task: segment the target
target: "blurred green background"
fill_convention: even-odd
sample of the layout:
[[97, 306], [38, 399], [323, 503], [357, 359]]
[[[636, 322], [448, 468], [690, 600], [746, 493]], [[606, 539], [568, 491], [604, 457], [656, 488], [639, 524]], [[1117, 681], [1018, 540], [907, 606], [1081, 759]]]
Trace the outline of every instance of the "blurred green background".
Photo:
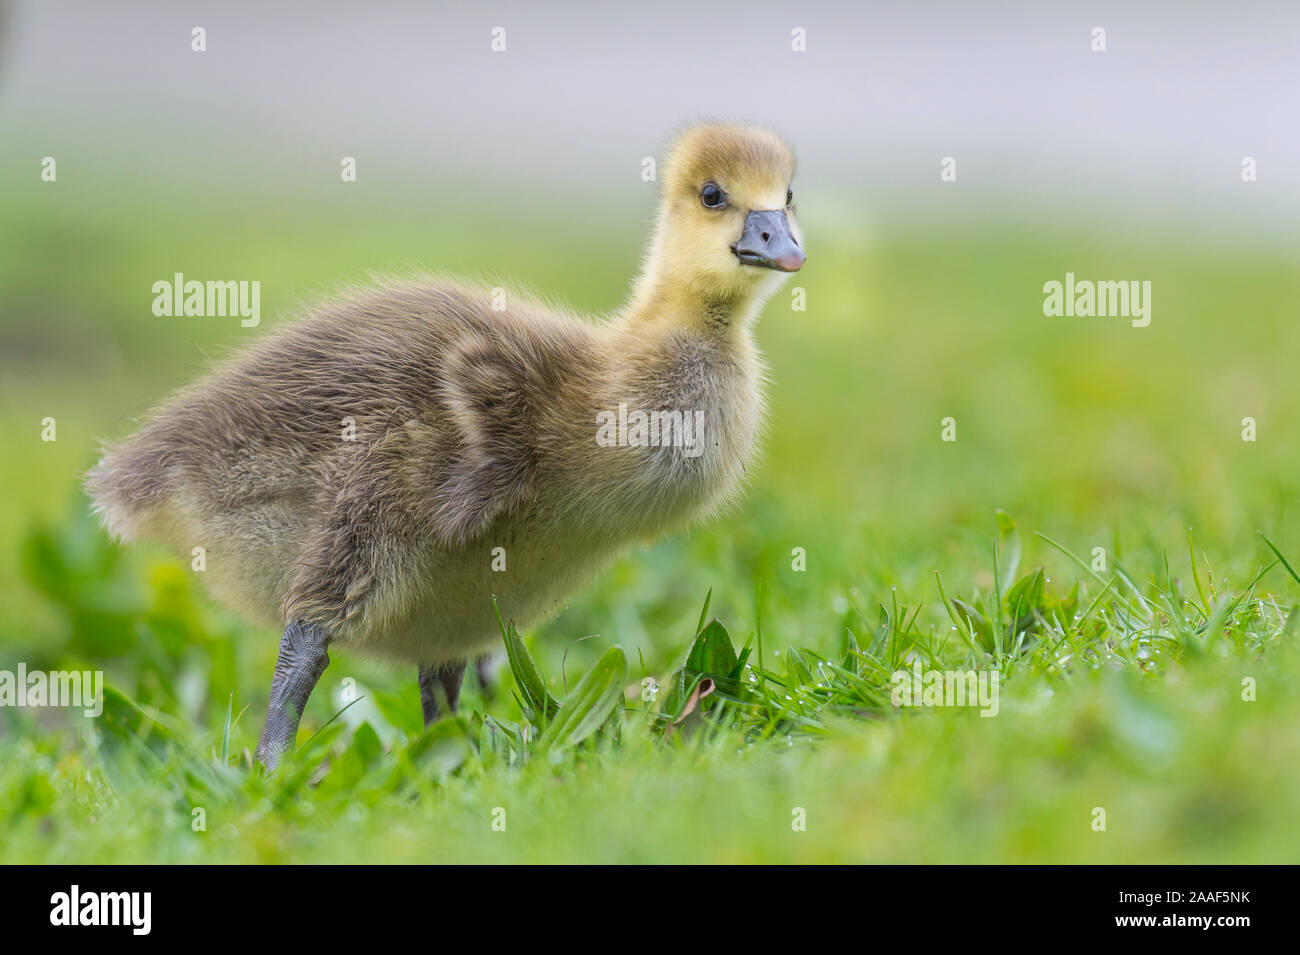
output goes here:
[[[1047, 180], [1024, 190], [938, 181], [938, 153], [916, 146], [914, 178], [871, 184], [853, 174], [853, 151], [780, 108], [805, 159], [796, 188], [810, 262], [766, 308], [756, 332], [770, 368], [770, 416], [763, 455], [742, 505], [704, 527], [629, 556], [528, 639], [553, 685], [584, 672], [612, 642], [625, 647], [636, 681], [680, 664], [704, 599], [741, 641], [760, 624], [768, 646], [834, 649], [846, 629], [871, 629], [881, 606], [917, 608], [917, 631], [940, 637], [951, 628], [934, 580], [964, 599], [993, 587], [994, 511], [1013, 514], [1024, 538], [1022, 569], [1042, 564], [1063, 592], [1080, 579], [1087, 602], [1100, 588], [1034, 531], [1086, 557], [1103, 546], [1143, 590], [1193, 595], [1189, 530], [1203, 577], [1224, 593], [1240, 594], [1273, 558], [1258, 531], [1300, 564], [1300, 390], [1296, 389], [1300, 244], [1260, 201], [1217, 225], [1218, 185], [1115, 215], [1146, 192], [1140, 177], [1101, 188], [1093, 214], [1072, 214], [1071, 183]], [[259, 141], [249, 129], [275, 130], [274, 92], [250, 120], [235, 90], [224, 107], [218, 64], [196, 128], [146, 130], [151, 99], [123, 92], [122, 115], [69, 109], [95, 85], [96, 60], [60, 95], [8, 97], [10, 130], [0, 153], [0, 497], [0, 668], [102, 667], [110, 683], [201, 754], [213, 749], [233, 693], [232, 753], [255, 744], [279, 635], [247, 627], [208, 602], [185, 564], [147, 546], [117, 549], [94, 524], [78, 485], [102, 441], [128, 433], [136, 417], [220, 356], [261, 336], [342, 285], [415, 270], [520, 284], [593, 315], [617, 309], [639, 262], [653, 206], [653, 186], [638, 181], [639, 156], [657, 151], [674, 124], [632, 115], [641, 132], [615, 164], [598, 144], [594, 172], [565, 158], [600, 139], [599, 125], [530, 128], [517, 157], [476, 160], [474, 131], [448, 119], [445, 143], [396, 155], [372, 145], [355, 184], [338, 181], [338, 156], [362, 152], [354, 143], [316, 143], [310, 163], [278, 164], [297, 145], [292, 126]], [[209, 831], [191, 831], [192, 786], [176, 763], [98, 748], [82, 720], [57, 711], [0, 713], [0, 859], [13, 860], [344, 861], [1294, 861], [1299, 840], [1295, 632], [1285, 624], [1300, 587], [1277, 565], [1250, 595], [1262, 641], [1225, 641], [1196, 658], [1173, 649], [1153, 668], [1102, 664], [1066, 674], [1027, 671], [1004, 686], [1003, 713], [993, 721], [946, 710], [834, 724], [820, 741], [662, 750], [640, 743], [557, 773], [429, 772], [414, 800], [337, 781], [287, 795], [251, 775], [211, 799]], [[311, 733], [339, 710], [343, 681], [354, 680], [374, 698], [348, 711], [344, 742], [373, 731], [390, 747], [404, 739], [377, 699], [415, 705], [414, 674], [336, 653], [303, 723]], [[262, 327], [244, 330], [236, 319], [154, 317], [151, 285], [179, 271], [198, 279], [259, 279]], [[1148, 329], [1121, 319], [1043, 317], [1043, 284], [1070, 271], [1080, 278], [1151, 281], [1154, 308]], [[517, 719], [509, 674], [495, 692], [468, 687], [465, 707]], [[496, 839], [485, 822], [493, 806], [510, 805], [514, 825]], [[11, 41], [38, 16], [21, 6], [9, 18]], [[173, 110], [162, 72], [140, 82]], [[1226, 182], [1239, 183], [1233, 143], [1223, 145]], [[808, 832], [790, 832], [791, 806], [809, 809]], [[58, 157], [58, 182], [40, 181], [40, 157]], [[1092, 807], [1108, 806], [1110, 831], [1091, 831]], [[1242, 677], [1258, 680], [1258, 702], [1240, 701]], [[958, 441], [940, 442], [940, 419], [956, 418]], [[185, 58], [190, 10], [174, 19]], [[807, 549], [807, 571], [791, 570], [793, 547]], [[43, 418], [57, 420], [57, 441], [41, 441]], [[1257, 420], [1258, 441], [1241, 440], [1246, 416]], [[713, 86], [705, 109], [725, 109], [726, 97]], [[793, 288], [806, 291], [807, 311], [791, 309]], [[699, 112], [674, 101], [677, 124]], [[17, 85], [33, 95], [30, 60]]]

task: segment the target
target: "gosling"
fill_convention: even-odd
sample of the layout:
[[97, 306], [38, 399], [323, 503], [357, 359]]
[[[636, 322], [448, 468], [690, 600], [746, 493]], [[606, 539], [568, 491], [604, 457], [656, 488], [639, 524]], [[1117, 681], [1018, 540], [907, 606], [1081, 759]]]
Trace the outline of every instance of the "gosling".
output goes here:
[[206, 548], [206, 581], [216, 598], [240, 614], [283, 631], [257, 760], [270, 770], [294, 743], [301, 714], [335, 646], [416, 664], [426, 726], [439, 716], [440, 700], [454, 711], [466, 663], [490, 651], [499, 637], [493, 597], [504, 615], [526, 626], [558, 611], [571, 593], [636, 542], [648, 542], [716, 512], [741, 487], [763, 418], [762, 368], [751, 330], [757, 313], [786, 277], [806, 262], [792, 208], [793, 154], [782, 138], [761, 127], [714, 123], [691, 128], [673, 145], [664, 168], [657, 221], [629, 300], [617, 313], [597, 322], [516, 298], [504, 305], [489, 292], [441, 281], [384, 286], [315, 308], [158, 407], [139, 431], [109, 448], [85, 482], [108, 531], [122, 540], [154, 538], [185, 554]]

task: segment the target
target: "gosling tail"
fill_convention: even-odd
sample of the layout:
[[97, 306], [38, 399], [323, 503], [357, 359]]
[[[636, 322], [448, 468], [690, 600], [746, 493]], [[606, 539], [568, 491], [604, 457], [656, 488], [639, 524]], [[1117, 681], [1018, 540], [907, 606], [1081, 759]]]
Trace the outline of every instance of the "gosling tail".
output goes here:
[[167, 452], [135, 437], [105, 448], [103, 457], [85, 476], [83, 486], [92, 500], [94, 512], [99, 515], [109, 533], [124, 541], [134, 541], [143, 535], [143, 529], [148, 519], [169, 496], [172, 490], [170, 476], [173, 469]]

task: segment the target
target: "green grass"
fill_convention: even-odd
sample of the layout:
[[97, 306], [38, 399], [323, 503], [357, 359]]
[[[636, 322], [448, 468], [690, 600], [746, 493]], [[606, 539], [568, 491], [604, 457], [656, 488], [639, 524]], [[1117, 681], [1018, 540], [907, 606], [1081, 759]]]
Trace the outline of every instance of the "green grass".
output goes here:
[[[544, 210], [514, 210], [510, 221], [482, 223], [472, 207], [408, 210], [212, 207], [78, 197], [55, 209], [41, 195], [14, 196], [0, 225], [0, 425], [3, 429], [0, 668], [103, 668], [113, 691], [97, 721], [54, 710], [0, 709], [0, 861], [1294, 861], [1300, 837], [1291, 794], [1300, 783], [1296, 649], [1300, 395], [1293, 386], [1300, 280], [1288, 250], [1203, 248], [1172, 237], [1133, 239], [984, 221], [944, 230], [884, 224], [874, 237], [819, 231], [812, 198], [806, 312], [774, 299], [758, 329], [772, 375], [766, 450], [742, 505], [708, 525], [625, 558], [554, 620], [521, 637], [498, 687], [467, 686], [461, 714], [422, 731], [414, 674], [337, 652], [304, 717], [299, 754], [270, 779], [251, 769], [278, 635], [249, 628], [210, 603], [187, 566], [147, 547], [119, 550], [103, 539], [75, 487], [96, 446], [220, 351], [258, 334], [231, 324], [153, 318], [149, 285], [172, 271], [263, 280], [263, 326], [339, 281], [418, 264], [469, 274], [509, 274], [587, 310], [615, 307], [639, 250], [636, 231], [606, 234], [581, 222], [562, 249], [551, 244]], [[1153, 325], [1042, 317], [1040, 287], [1067, 272], [1152, 280]], [[889, 677], [918, 659], [926, 668], [998, 671], [1000, 711], [892, 706]], [[671, 730], [694, 688], [714, 688]], [[940, 419], [956, 418], [958, 441], [940, 442]], [[40, 441], [40, 420], [57, 418], [58, 441]], [[1241, 441], [1244, 416], [1258, 419], [1259, 440]], [[1106, 832], [1093, 831], [1094, 808], [1106, 809]]]

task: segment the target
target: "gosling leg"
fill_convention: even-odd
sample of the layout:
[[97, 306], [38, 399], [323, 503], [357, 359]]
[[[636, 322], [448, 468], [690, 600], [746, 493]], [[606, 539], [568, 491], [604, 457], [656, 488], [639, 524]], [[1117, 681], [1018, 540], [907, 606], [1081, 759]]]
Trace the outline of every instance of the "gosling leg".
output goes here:
[[444, 697], [450, 712], [456, 712], [464, 673], [466, 668], [466, 663], [433, 665], [420, 664], [418, 680], [420, 689], [423, 715], [426, 728], [438, 719], [441, 711], [440, 707], [439, 694]]
[[273, 677], [267, 719], [256, 753], [257, 760], [269, 770], [275, 769], [283, 753], [294, 745], [301, 716], [309, 696], [329, 662], [327, 651], [328, 637], [318, 628], [295, 620], [289, 624], [283, 635]]

